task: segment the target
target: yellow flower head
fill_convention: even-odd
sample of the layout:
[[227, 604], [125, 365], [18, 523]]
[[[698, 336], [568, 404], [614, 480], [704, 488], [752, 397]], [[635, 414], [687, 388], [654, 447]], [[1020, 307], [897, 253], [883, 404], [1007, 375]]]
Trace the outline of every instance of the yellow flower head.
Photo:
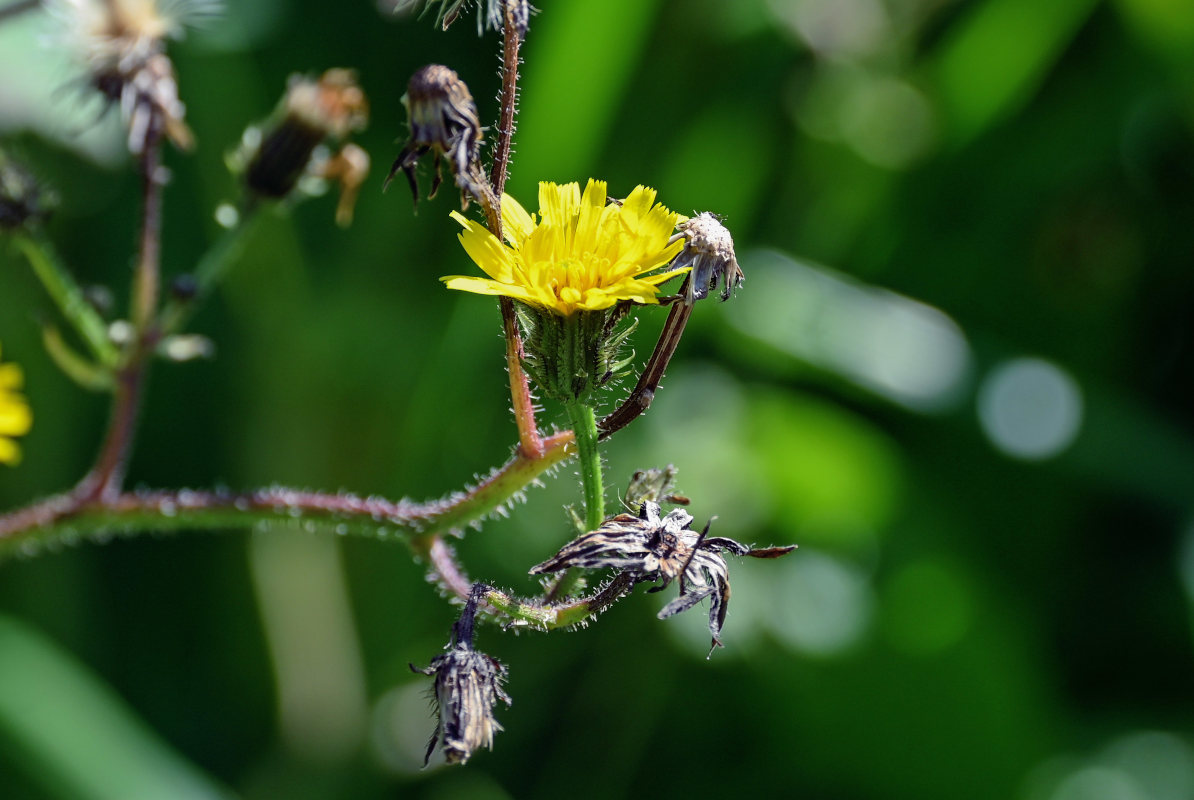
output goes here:
[[26, 400], [19, 392], [23, 382], [23, 373], [18, 365], [0, 363], [0, 463], [14, 465], [19, 462], [21, 454], [18, 446], [12, 437], [21, 436], [28, 432], [32, 423], [32, 415]]
[[504, 295], [562, 316], [611, 308], [620, 301], [656, 305], [659, 285], [689, 268], [655, 272], [675, 258], [683, 246], [683, 240], [670, 241], [680, 215], [655, 202], [656, 190], [638, 185], [622, 203], [607, 204], [606, 183], [590, 179], [582, 195], [578, 184], [540, 183], [538, 219], [507, 194], [502, 201], [503, 231], [508, 247], [480, 225], [453, 211], [452, 217], [465, 228], [459, 238], [469, 256], [490, 278], [455, 276], [442, 277], [448, 288], [488, 295]]

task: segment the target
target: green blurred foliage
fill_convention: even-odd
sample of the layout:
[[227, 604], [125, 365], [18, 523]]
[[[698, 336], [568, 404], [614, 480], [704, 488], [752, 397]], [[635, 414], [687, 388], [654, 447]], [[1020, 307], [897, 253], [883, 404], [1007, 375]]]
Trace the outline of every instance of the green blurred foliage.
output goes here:
[[[465, 768], [418, 770], [431, 722], [423, 678], [409, 673], [440, 651], [453, 615], [400, 544], [238, 532], [92, 544], [0, 566], [0, 794], [7, 798], [154, 797], [225, 791], [247, 798], [517, 797], [736, 794], [838, 798], [1181, 798], [1194, 796], [1192, 602], [1194, 598], [1194, 330], [1194, 9], [1173, 0], [973, 0], [576, 0], [546, 3], [531, 24], [510, 190], [526, 202], [538, 181], [605, 177], [616, 195], [646, 182], [679, 211], [717, 210], [734, 233], [748, 281], [731, 303], [700, 306], [654, 407], [608, 446], [609, 482], [619, 490], [633, 469], [675, 463], [695, 516], [724, 536], [802, 547], [782, 562], [736, 563], [724, 648], [707, 661], [703, 612], [658, 622], [659, 597], [636, 593], [583, 632], [515, 637], [484, 628], [478, 644], [510, 665], [513, 707], [498, 714], [507, 731]], [[357, 139], [375, 163], [350, 230], [333, 226], [331, 196], [270, 214], [195, 329], [216, 341], [215, 361], [155, 367], [129, 481], [153, 487], [284, 484], [422, 498], [448, 493], [506, 458], [514, 441], [496, 308], [481, 298], [449, 296], [436, 278], [472, 268], [454, 240], [452, 190], [412, 211], [403, 187], [382, 195], [381, 180], [407, 131], [400, 101], [409, 74], [429, 61], [450, 64], [468, 83], [486, 121], [496, 116], [495, 36], [477, 38], [471, 15], [443, 34], [425, 20], [390, 20], [367, 3], [254, 0], [172, 48], [198, 151], [169, 154], [164, 257], [168, 275], [187, 271], [217, 234], [212, 210], [236, 191], [222, 161], [247, 124], [268, 115], [291, 73], [353, 66], [372, 102], [371, 127]], [[61, 197], [48, 231], [81, 280], [127, 294], [139, 189], [127, 160], [102, 165], [23, 126], [77, 130], [77, 93], [39, 88], [33, 112], [0, 99], [6, 138]], [[38, 322], [53, 313], [18, 254], [0, 244], [0, 342], [25, 369], [36, 420], [21, 467], [0, 474], [0, 508], [67, 487], [86, 470], [104, 423], [106, 401], [71, 386], [40, 351]], [[568, 537], [562, 506], [580, 498], [568, 467], [519, 507], [457, 545], [471, 573], [529, 594], [527, 570]], [[0, 54], [44, 88], [70, 80], [32, 17], [0, 26]], [[104, 782], [106, 763], [126, 764], [148, 790]], [[635, 346], [647, 352], [661, 316], [646, 314]]]

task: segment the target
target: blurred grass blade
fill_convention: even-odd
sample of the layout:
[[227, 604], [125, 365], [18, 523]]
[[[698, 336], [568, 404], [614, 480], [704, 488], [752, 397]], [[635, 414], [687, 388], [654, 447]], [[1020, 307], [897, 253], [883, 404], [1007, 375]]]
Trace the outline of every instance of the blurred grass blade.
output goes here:
[[591, 173], [617, 116], [616, 109], [626, 93], [626, 87], [640, 58], [660, 4], [659, 0], [574, 0], [553, 5], [551, 14], [542, 14], [535, 20], [523, 53], [526, 60], [522, 93], [524, 100], [517, 136], [517, 149], [512, 164], [517, 196], [521, 187], [533, 187], [538, 180], [580, 180]]
[[26, 766], [30, 780], [44, 788], [49, 796], [81, 800], [203, 800], [233, 796], [176, 754], [145, 725], [109, 687], [37, 631], [12, 618], [0, 615], [0, 743], [17, 751], [10, 761]]
[[986, 0], [960, 22], [944, 43], [931, 68], [952, 137], [957, 144], [968, 141], [1028, 100], [1097, 4], [1097, 0]]

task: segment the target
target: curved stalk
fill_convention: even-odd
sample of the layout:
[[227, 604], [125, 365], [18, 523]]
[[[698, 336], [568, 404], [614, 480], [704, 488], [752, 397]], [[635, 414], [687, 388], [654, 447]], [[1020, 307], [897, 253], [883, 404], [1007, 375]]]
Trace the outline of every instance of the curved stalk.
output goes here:
[[570, 431], [546, 438], [544, 456], [534, 460], [518, 454], [476, 486], [443, 499], [421, 503], [342, 494], [330, 494], [279, 487], [241, 493], [228, 491], [158, 490], [89, 497], [76, 491], [50, 497], [30, 506], [0, 516], [0, 557], [30, 553], [83, 540], [102, 540], [110, 536], [181, 530], [207, 530], [266, 526], [360, 535], [378, 539], [404, 537], [418, 533], [427, 536], [475, 524], [515, 499], [538, 478], [574, 453]]

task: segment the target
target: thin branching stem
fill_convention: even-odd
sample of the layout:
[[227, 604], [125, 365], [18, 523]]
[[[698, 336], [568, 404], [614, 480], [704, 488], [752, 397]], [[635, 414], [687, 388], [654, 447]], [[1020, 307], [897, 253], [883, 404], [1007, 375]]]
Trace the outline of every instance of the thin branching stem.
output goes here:
[[120, 494], [140, 410], [145, 372], [145, 365], [140, 363], [121, 368], [117, 373], [109, 422], [98, 456], [94, 465], [75, 488], [73, 493], [80, 503], [111, 500]]
[[[150, 360], [155, 344], [153, 333], [160, 285], [161, 223], [162, 216], [161, 135], [148, 135], [140, 159], [142, 198], [138, 256], [134, 275], [130, 313], [134, 329], [134, 339], [127, 352], [124, 363], [117, 371], [109, 423], [95, 464], [72, 493], [82, 503], [113, 499], [120, 494], [137, 425]], [[150, 123], [150, 131], [159, 130], [161, 126], [156, 121]]]
[[87, 300], [82, 289], [58, 257], [50, 242], [38, 233], [30, 234], [19, 233], [14, 236], [14, 242], [29, 262], [34, 273], [63, 316], [70, 324], [87, 346], [92, 356], [106, 367], [113, 367], [119, 359], [120, 353], [109, 337], [106, 324], [100, 314]]
[[[130, 312], [131, 321], [138, 336], [142, 335], [150, 326], [156, 315], [160, 288], [160, 269], [162, 194], [161, 136], [151, 134], [147, 138], [139, 161], [142, 187], [142, 211], [138, 257], [134, 275]], [[151, 131], [160, 126], [156, 120], [150, 123]]]
[[[556, 602], [553, 597], [542, 601], [524, 599], [489, 586], [482, 596], [484, 603], [482, 610], [491, 616], [504, 620], [507, 625], [545, 631], [581, 626], [601, 613], [633, 588], [635, 579], [623, 571], [590, 595]], [[410, 542], [413, 550], [429, 564], [442, 590], [464, 601], [469, 600], [475, 585], [456, 560], [449, 545], [438, 535], [417, 537]]]
[[[486, 208], [488, 227], [500, 241], [503, 235], [500, 204], [508, 174], [517, 105], [520, 55], [523, 34], [513, 19], [511, 5], [505, 3], [505, 18], [503, 27], [502, 82], [499, 117], [493, 163], [490, 177], [497, 208]], [[527, 375], [522, 365], [525, 354], [513, 302], [510, 298], [500, 296], [499, 301], [506, 344], [506, 359], [510, 385], [512, 406], [519, 434], [520, 447], [525, 455], [534, 457], [543, 452], [543, 441], [538, 429], [534, 401]]]
[[354, 534], [380, 539], [411, 536], [432, 537], [474, 524], [509, 504], [542, 475], [574, 454], [572, 432], [561, 432], [545, 439], [545, 455], [531, 460], [520, 453], [475, 486], [442, 499], [421, 503], [275, 487], [248, 492], [185, 490], [159, 490], [87, 495], [78, 490], [54, 496], [0, 516], [0, 556], [86, 539], [101, 539], [114, 535], [134, 535], [171, 530], [200, 530], [275, 527]]
[[260, 216], [258, 203], [247, 203], [241, 210], [234, 224], [224, 229], [200, 260], [192, 274], [195, 287], [194, 296], [184, 299], [171, 299], [162, 310], [157, 327], [160, 335], [169, 335], [181, 331], [242, 253], [248, 236], [255, 227]]
[[[519, 66], [521, 62], [520, 50], [522, 43], [522, 34], [513, 17], [512, 3], [505, 3], [503, 31], [502, 72], [502, 86], [500, 98], [500, 111], [491, 177], [495, 194], [500, 198], [503, 192], [507, 178], [514, 131], [518, 97]], [[500, 230], [494, 232], [500, 239]]]
[[658, 341], [634, 388], [625, 401], [598, 424], [599, 440], [604, 440], [623, 428], [647, 410], [651, 403], [672, 357], [675, 352], [692, 312], [692, 306], [678, 299], [673, 304]]

